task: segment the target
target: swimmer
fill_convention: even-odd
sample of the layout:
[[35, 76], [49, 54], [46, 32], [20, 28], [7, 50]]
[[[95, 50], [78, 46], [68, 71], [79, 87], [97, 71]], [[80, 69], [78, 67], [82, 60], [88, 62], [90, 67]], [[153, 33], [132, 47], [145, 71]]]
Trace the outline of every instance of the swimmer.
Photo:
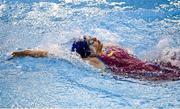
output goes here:
[[[83, 59], [87, 61], [92, 65], [97, 68], [101, 69], [105, 69], [105, 66], [112, 70], [115, 75], [120, 75], [122, 76], [135, 78], [145, 80], [179, 80], [180, 78], [180, 70], [179, 68], [169, 67], [160, 64], [155, 63], [151, 63], [145, 62], [128, 53], [128, 52], [121, 48], [117, 46], [103, 46], [103, 45], [100, 40], [99, 41], [96, 37], [92, 38], [89, 36], [84, 36], [84, 38], [74, 42], [72, 45], [72, 52], [77, 52], [82, 58]], [[40, 51], [28, 50], [24, 50], [26, 51], [14, 52], [12, 53], [13, 57], [26, 56], [40, 57], [44, 57], [48, 55], [48, 51]]]

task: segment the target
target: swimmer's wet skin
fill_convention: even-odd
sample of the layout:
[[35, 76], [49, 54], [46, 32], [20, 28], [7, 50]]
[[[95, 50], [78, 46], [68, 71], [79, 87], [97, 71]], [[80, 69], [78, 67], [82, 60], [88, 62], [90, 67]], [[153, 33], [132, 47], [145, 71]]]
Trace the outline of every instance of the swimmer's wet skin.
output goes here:
[[23, 51], [17, 51], [12, 53], [12, 56], [15, 57], [22, 57], [26, 56], [37, 57], [47, 57], [48, 56], [48, 52], [47, 51], [33, 50], [25, 50]]

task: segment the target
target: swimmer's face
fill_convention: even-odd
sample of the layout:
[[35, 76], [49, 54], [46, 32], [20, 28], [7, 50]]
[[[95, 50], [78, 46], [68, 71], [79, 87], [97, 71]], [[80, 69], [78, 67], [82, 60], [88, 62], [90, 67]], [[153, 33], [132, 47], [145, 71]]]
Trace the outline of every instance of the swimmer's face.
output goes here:
[[103, 46], [100, 41], [95, 38], [93, 41], [94, 43], [93, 42], [93, 46], [96, 50], [96, 53], [100, 53], [102, 49]]
[[93, 43], [93, 47], [98, 48], [99, 44], [97, 41], [94, 41]]

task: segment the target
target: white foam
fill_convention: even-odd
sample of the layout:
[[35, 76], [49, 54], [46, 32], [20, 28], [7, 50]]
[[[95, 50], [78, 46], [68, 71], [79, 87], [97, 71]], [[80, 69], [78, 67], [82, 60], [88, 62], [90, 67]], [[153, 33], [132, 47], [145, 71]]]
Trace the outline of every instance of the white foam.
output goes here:
[[63, 0], [67, 3], [79, 2], [81, 0]]
[[[170, 38], [172, 37], [167, 35], [165, 38], [159, 40], [159, 41], [154, 47], [153, 46], [151, 50], [145, 53], [144, 58], [145, 60], [156, 61], [161, 61], [166, 62], [166, 58], [167, 58], [167, 62], [172, 62], [171, 57], [173, 56], [173, 52], [174, 53], [178, 54], [178, 48], [176, 47], [172, 47], [173, 40]], [[167, 55], [167, 53], [169, 53], [170, 51], [170, 54]], [[175, 63], [175, 60], [174, 61]]]
[[117, 35], [117, 34], [105, 29], [99, 28], [94, 29], [93, 30], [95, 33], [95, 37], [97, 37], [99, 39], [104, 39], [102, 40], [106, 43], [112, 43], [117, 44], [120, 39], [121, 41], [121, 37]]
[[159, 60], [165, 62], [166, 63], [170, 62], [172, 64], [170, 65], [176, 66], [180, 68], [180, 48], [167, 48], [163, 50], [160, 55]]
[[127, 3], [124, 2], [112, 2], [108, 4], [113, 6], [116, 5], [123, 5]]
[[162, 4], [158, 7], [163, 8], [168, 8], [170, 6], [166, 4]]
[[180, 1], [174, 1], [170, 2], [170, 4], [175, 6], [180, 7]]
[[105, 4], [106, 0], [63, 0], [67, 3], [71, 3], [84, 2], [104, 2]]
[[156, 46], [156, 48], [161, 49], [168, 48], [170, 45], [171, 39], [167, 38], [163, 38], [165, 39], [160, 40]]
[[5, 4], [0, 4], [0, 16], [2, 16], [4, 9], [5, 11], [6, 5]]
[[111, 10], [116, 11], [123, 11], [134, 8], [132, 6], [128, 6], [124, 7], [114, 6], [115, 7]]
[[163, 38], [165, 39], [160, 40], [153, 50], [151, 51], [146, 54], [146, 60], [155, 60], [159, 62], [170, 63], [172, 64], [170, 65], [176, 66], [180, 68], [180, 48], [177, 48], [171, 47], [171, 44], [172, 40], [168, 38]]

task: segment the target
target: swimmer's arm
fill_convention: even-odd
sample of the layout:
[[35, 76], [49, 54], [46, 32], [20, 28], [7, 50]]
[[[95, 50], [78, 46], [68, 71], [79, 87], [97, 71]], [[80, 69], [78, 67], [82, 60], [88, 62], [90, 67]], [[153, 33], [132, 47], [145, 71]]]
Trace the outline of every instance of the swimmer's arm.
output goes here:
[[48, 55], [48, 51], [36, 50], [24, 50], [22, 51], [16, 51], [11, 54], [13, 57], [23, 57], [27, 56], [36, 57], [47, 57]]
[[105, 65], [96, 57], [89, 57], [84, 59], [84, 60], [89, 61], [87, 62], [96, 68], [101, 69], [101, 70], [105, 69]]

